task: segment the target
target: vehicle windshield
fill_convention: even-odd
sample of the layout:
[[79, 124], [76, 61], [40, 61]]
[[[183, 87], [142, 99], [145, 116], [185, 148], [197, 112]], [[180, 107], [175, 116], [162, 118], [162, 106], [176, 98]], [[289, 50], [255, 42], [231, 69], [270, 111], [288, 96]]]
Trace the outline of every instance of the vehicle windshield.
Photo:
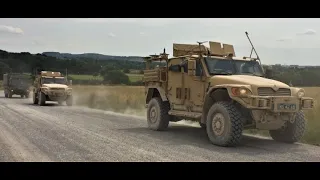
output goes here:
[[43, 77], [42, 80], [43, 84], [66, 84], [66, 82], [65, 78], [51, 78]]
[[263, 72], [261, 67], [259, 63], [256, 61], [252, 61], [232, 60], [221, 59], [206, 57], [205, 59], [210, 75], [233, 75], [237, 74], [237, 75], [241, 74], [246, 75], [263, 76]]
[[26, 86], [31, 84], [31, 80], [29, 78], [25, 78], [23, 77], [21, 78], [13, 78], [11, 79], [11, 83], [17, 85], [21, 85]]

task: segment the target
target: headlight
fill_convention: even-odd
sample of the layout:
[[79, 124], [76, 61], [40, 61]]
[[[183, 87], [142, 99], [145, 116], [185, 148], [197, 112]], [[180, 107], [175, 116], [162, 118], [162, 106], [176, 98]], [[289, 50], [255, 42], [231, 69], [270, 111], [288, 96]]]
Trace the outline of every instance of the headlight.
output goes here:
[[305, 91], [302, 89], [301, 89], [297, 92], [297, 96], [300, 98], [304, 96], [305, 95]]
[[242, 87], [233, 87], [232, 89], [231, 87], [232, 95], [237, 96], [244, 96], [251, 95], [252, 93], [248, 88]]

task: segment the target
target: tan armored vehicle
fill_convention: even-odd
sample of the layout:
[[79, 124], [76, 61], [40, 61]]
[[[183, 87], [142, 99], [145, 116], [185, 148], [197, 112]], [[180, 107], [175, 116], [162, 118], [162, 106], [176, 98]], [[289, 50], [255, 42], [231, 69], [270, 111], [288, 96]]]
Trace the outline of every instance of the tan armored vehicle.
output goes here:
[[[313, 99], [308, 97], [304, 97], [305, 93], [304, 89], [300, 88], [291, 87], [281, 82], [270, 79], [271, 69], [265, 72], [257, 54], [257, 58], [245, 57], [236, 57], [233, 46], [216, 42], [209, 42], [210, 48], [201, 45], [173, 44], [173, 57], [168, 59], [168, 54], [164, 53], [158, 56], [149, 56], [145, 58], [147, 66], [144, 75], [148, 127], [153, 130], [163, 130], [167, 128], [170, 121], [175, 122], [183, 119], [188, 120], [198, 121], [202, 127], [206, 129], [208, 137], [213, 144], [220, 146], [235, 146], [241, 141], [243, 129], [250, 129], [269, 130], [271, 137], [275, 140], [288, 143], [298, 142], [303, 135], [306, 127], [306, 121], [302, 110], [313, 109]], [[149, 68], [151, 62], [165, 60], [164, 66], [153, 69]], [[256, 51], [252, 45], [252, 50]]]
[[72, 106], [73, 102], [72, 93], [72, 88], [68, 86], [68, 82], [64, 76], [62, 76], [60, 72], [42, 71], [36, 77], [34, 82], [33, 95], [33, 102], [34, 104], [38, 104], [41, 106], [45, 105], [46, 101], [55, 101], [59, 103], [60, 105], [65, 101], [68, 106]]

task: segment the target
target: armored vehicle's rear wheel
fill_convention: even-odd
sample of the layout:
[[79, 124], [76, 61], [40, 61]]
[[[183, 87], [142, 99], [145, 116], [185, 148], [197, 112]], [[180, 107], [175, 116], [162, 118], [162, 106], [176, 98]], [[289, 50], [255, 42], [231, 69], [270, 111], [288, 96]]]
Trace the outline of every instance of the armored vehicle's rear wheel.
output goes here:
[[165, 102], [162, 101], [160, 97], [156, 97], [152, 99], [151, 99], [148, 105], [147, 114], [147, 119], [148, 127], [153, 130], [160, 131], [164, 130], [168, 127], [170, 118], [170, 116], [168, 113], [168, 112], [170, 109], [169, 103], [165, 101]]
[[269, 133], [272, 138], [277, 141], [282, 142], [289, 143], [293, 143], [297, 142], [303, 137], [305, 130], [306, 125], [306, 121], [304, 115], [302, 111], [299, 111], [296, 115], [293, 123], [287, 122], [285, 127], [277, 130], [270, 130]]
[[40, 92], [39, 97], [40, 97], [39, 100], [39, 104], [40, 106], [44, 106], [46, 102], [46, 95], [42, 92]]
[[33, 104], [38, 104], [38, 100], [37, 95], [34, 91], [33, 96]]
[[72, 106], [73, 102], [73, 97], [72, 96], [68, 96], [66, 102], [67, 106]]
[[233, 146], [237, 145], [241, 141], [242, 135], [243, 125], [242, 120], [242, 116], [238, 109], [232, 104], [228, 102], [218, 102], [213, 105], [212, 106], [209, 111], [207, 117], [206, 128], [207, 134], [210, 140], [214, 145], [223, 146]]

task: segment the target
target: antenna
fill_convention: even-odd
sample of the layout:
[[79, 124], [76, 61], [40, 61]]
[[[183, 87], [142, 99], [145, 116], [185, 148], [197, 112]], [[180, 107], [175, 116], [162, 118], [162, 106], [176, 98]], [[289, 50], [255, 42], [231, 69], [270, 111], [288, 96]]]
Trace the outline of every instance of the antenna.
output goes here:
[[[202, 44], [207, 42], [209, 41], [203, 41], [201, 42], [197, 41], [197, 42], [199, 45], [199, 56], [202, 57], [202, 53], [201, 46]], [[205, 50], [205, 49], [204, 48], [204, 50]]]
[[252, 47], [250, 55], [250, 59], [252, 55], [253, 50], [254, 51], [257, 57], [257, 61], [258, 59], [260, 62], [260, 58], [257, 52], [254, 47], [254, 46], [249, 37], [249, 36], [248, 32], [245, 32], [246, 35]]
[[[209, 42], [207, 41], [199, 42], [198, 40], [197, 42], [199, 45], [199, 53], [201, 57], [202, 53], [201, 46], [203, 43]], [[186, 53], [189, 53], [193, 51], [193, 50], [197, 48], [195, 47], [193, 48], [189, 51]], [[205, 50], [205, 49], [204, 48], [204, 50]]]
[[262, 65], [262, 64], [259, 56], [257, 52], [254, 47], [254, 46], [249, 37], [249, 35], [247, 31], [245, 33], [252, 47], [250, 55], [250, 59], [253, 51], [254, 51], [257, 57], [257, 59], [260, 63], [261, 67]]
[[68, 80], [67, 67], [66, 69], [66, 80]]

